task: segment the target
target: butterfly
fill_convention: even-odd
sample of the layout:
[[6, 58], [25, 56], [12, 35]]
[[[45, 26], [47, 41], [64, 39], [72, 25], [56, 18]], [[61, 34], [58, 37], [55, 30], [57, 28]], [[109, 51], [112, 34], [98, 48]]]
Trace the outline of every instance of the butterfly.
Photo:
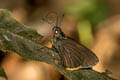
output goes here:
[[[58, 26], [57, 27], [57, 23], [58, 21], [56, 22], [56, 26], [55, 26], [52, 28], [53, 36], [51, 41], [52, 45], [52, 49], [57, 52], [60, 57], [62, 61], [62, 65], [68, 70], [77, 70], [83, 68], [91, 68], [91, 67], [96, 65], [99, 61], [98, 57], [89, 49], [84, 46], [76, 41], [65, 35], [61, 28]], [[56, 19], [57, 21], [58, 19], [58, 18]]]

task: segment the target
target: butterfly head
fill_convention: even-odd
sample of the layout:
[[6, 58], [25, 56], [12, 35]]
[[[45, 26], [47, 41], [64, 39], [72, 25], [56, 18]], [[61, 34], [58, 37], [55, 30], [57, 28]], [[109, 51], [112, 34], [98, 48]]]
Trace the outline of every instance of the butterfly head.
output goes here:
[[53, 27], [52, 31], [54, 35], [54, 37], [59, 38], [64, 37], [65, 36], [60, 27], [54, 26], [56, 27]]

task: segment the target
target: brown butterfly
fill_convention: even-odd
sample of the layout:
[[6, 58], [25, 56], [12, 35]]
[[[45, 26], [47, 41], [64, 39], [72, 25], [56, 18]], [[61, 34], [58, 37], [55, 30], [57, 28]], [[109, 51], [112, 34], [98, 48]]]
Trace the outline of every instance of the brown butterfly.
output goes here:
[[59, 55], [63, 63], [63, 66], [68, 70], [76, 70], [82, 68], [91, 68], [91, 67], [96, 65], [99, 61], [96, 55], [89, 49], [77, 42], [64, 34], [64, 33], [61, 29], [61, 28], [57, 26], [58, 18], [57, 18], [56, 22], [56, 26], [54, 26], [52, 30], [53, 34], [53, 37], [51, 41], [53, 50], [57, 52]]

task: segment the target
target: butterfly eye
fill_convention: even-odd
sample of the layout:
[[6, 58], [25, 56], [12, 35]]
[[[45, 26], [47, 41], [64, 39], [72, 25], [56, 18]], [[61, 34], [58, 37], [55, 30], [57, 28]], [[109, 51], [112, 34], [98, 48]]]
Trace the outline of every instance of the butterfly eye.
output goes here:
[[56, 30], [55, 29], [54, 34], [58, 34], [58, 30]]

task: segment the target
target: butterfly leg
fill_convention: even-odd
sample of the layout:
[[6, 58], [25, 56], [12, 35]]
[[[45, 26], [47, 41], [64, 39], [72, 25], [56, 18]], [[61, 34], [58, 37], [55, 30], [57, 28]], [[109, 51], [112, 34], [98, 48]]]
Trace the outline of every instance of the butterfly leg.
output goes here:
[[58, 53], [58, 51], [55, 46], [54, 41], [54, 39], [51, 40], [52, 46], [52, 50]]

